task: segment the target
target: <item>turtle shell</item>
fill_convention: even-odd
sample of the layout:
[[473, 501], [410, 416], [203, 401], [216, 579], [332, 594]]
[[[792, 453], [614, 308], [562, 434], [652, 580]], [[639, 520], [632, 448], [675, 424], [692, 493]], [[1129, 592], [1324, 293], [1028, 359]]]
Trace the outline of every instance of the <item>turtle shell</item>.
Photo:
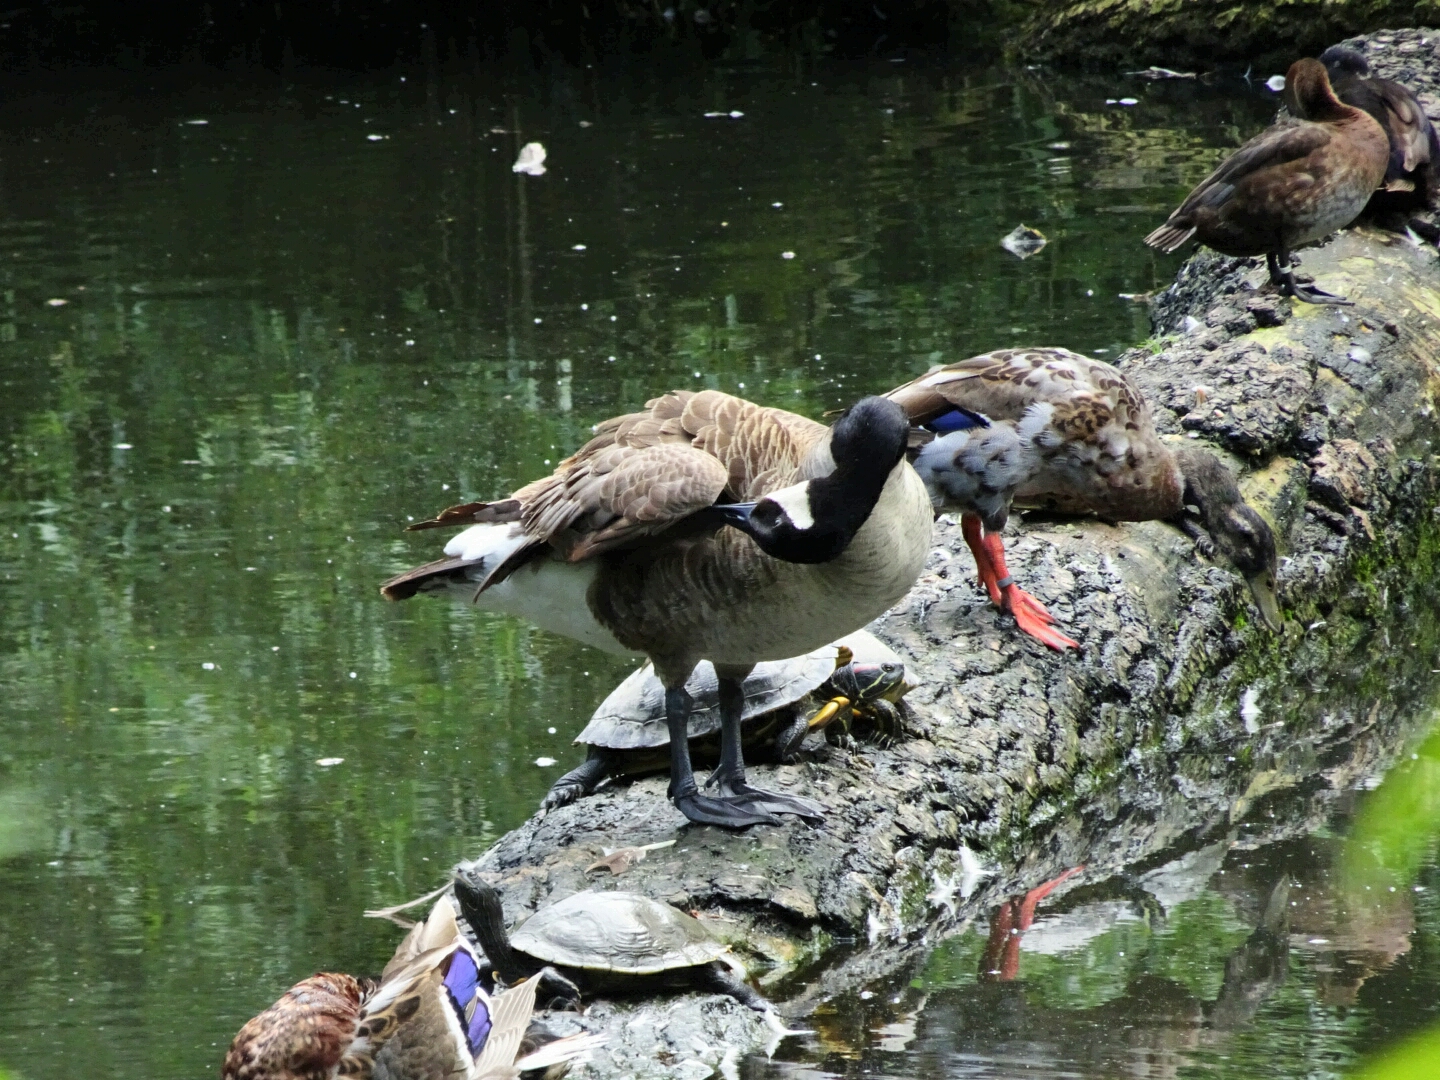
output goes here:
[[582, 891], [536, 913], [510, 935], [512, 948], [547, 963], [568, 967], [636, 975], [646, 975], [709, 963], [728, 951], [696, 918], [639, 894], [615, 891]]
[[[745, 701], [742, 723], [795, 703], [822, 685], [835, 669], [839, 645], [849, 646], [858, 661], [898, 661], [897, 655], [867, 631], [859, 630], [797, 658], [759, 663], [743, 683]], [[574, 742], [613, 750], [646, 749], [669, 745], [669, 734], [665, 716], [664, 689], [649, 663], [629, 675], [602, 703]], [[685, 686], [693, 701], [688, 728], [689, 739], [701, 737], [720, 730], [718, 682], [713, 665], [705, 660], [695, 668]]]

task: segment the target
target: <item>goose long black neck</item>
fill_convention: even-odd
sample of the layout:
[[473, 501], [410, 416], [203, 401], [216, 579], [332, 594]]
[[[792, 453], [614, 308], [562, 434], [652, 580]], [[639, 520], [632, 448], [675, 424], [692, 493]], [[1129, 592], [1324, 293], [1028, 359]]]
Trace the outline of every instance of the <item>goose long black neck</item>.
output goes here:
[[510, 945], [505, 927], [503, 908], [499, 895], [494, 888], [474, 875], [460, 873], [454, 880], [454, 892], [462, 915], [470, 926], [487, 959], [504, 980], [509, 983], [525, 977], [529, 972]]
[[836, 468], [829, 474], [775, 493], [757, 502], [745, 529], [767, 554], [786, 561], [800, 563], [827, 563], [841, 554], [874, 510], [893, 469], [903, 458], [909, 433], [909, 423], [899, 406], [882, 397], [868, 397], [853, 405], [831, 429], [829, 450]]

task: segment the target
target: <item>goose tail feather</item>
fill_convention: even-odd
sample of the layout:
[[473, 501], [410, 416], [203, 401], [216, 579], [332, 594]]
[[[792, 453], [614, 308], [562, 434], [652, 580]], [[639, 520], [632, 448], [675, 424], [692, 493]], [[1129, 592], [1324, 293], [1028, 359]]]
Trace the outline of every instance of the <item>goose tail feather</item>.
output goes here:
[[382, 584], [380, 591], [388, 599], [395, 601], [407, 599], [419, 592], [460, 579], [476, 586], [476, 594], [504, 579], [528, 558], [537, 547], [536, 541], [516, 522], [496, 522], [474, 525], [451, 538], [445, 548], [446, 558], [430, 562], [401, 573]]
[[514, 521], [520, 519], [522, 508], [521, 500], [510, 498], [493, 502], [473, 502], [450, 507], [440, 512], [436, 517], [408, 525], [405, 531], [417, 531], [452, 526]]

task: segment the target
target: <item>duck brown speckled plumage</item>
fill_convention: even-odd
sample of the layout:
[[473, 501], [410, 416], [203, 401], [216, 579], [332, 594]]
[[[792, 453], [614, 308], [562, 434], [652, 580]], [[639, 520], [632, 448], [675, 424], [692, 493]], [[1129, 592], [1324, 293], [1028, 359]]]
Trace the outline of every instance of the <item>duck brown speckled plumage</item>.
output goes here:
[[915, 466], [936, 507], [961, 510], [963, 535], [975, 558], [980, 579], [995, 604], [1013, 613], [1021, 629], [1058, 650], [1075, 643], [1055, 630], [1047, 609], [1010, 579], [1000, 535], [1012, 504], [1072, 513], [1092, 513], [1108, 521], [1181, 519], [1187, 505], [1196, 507], [1200, 527], [1246, 578], [1264, 621], [1274, 630], [1282, 625], [1275, 589], [1276, 551], [1272, 530], [1243, 500], [1232, 476], [1214, 455], [1196, 445], [1166, 443], [1155, 430], [1147, 402], [1123, 373], [1109, 364], [1060, 348], [1001, 349], [937, 368], [889, 393], [917, 429], [913, 437]]
[[425, 921], [417, 924], [400, 945], [378, 980], [321, 972], [294, 985], [280, 999], [245, 1024], [233, 1039], [222, 1066], [222, 1080], [328, 1080], [337, 1076], [387, 1080], [507, 1080], [525, 1069], [559, 1067], [598, 1044], [596, 1037], [581, 1035], [551, 1041], [519, 1060], [534, 1006], [536, 983], [531, 979], [492, 996], [479, 985], [480, 957], [461, 934], [449, 896], [441, 896]]
[[1146, 244], [1169, 253], [1193, 237], [1222, 254], [1237, 256], [1266, 255], [1271, 281], [1294, 298], [1311, 303], [1345, 304], [1348, 300], [1296, 282], [1291, 264], [1293, 248], [1324, 237], [1352, 222], [1382, 182], [1391, 156], [1386, 133], [1366, 111], [1343, 103], [1333, 93], [1324, 65], [1309, 57], [1293, 63], [1287, 73], [1285, 95], [1298, 119], [1276, 124], [1247, 142], [1196, 187], [1163, 225], [1144, 238]]

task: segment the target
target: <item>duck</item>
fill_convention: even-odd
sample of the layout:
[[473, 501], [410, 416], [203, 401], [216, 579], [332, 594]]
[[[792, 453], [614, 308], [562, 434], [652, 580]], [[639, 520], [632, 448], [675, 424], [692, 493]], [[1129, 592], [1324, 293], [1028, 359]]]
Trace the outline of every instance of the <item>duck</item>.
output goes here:
[[[1045, 605], [1016, 584], [1006, 565], [1001, 534], [1013, 504], [1075, 514], [1093, 514], [1109, 522], [1177, 519], [1211, 553], [1217, 549], [1245, 576], [1264, 623], [1274, 631], [1283, 627], [1276, 589], [1277, 559], [1274, 533], [1263, 517], [1245, 502], [1230, 472], [1213, 453], [1189, 442], [1175, 445], [1162, 440], [1155, 428], [1149, 405], [1134, 384], [1114, 366], [1061, 347], [999, 349], [940, 367], [888, 393], [914, 427], [911, 457], [937, 511], [960, 510], [963, 536], [974, 557], [980, 582], [995, 605], [1012, 613], [1020, 630], [1059, 652], [1078, 644], [1057, 630]], [[1183, 516], [1191, 506], [1199, 520]]]
[[[500, 500], [456, 505], [410, 529], [468, 525], [445, 545], [445, 557], [404, 572], [381, 585], [390, 601], [433, 592], [527, 619], [541, 628], [619, 655], [647, 655], [665, 689], [666, 721], [670, 731], [670, 799], [690, 822], [733, 828], [780, 823], [779, 813], [818, 821], [825, 809], [812, 800], [753, 787], [746, 782], [740, 728], [743, 681], [757, 662], [799, 656], [870, 622], [902, 598], [919, 575], [929, 548], [934, 519], [925, 487], [905, 457], [909, 423], [898, 405], [881, 397], [865, 397], [846, 410], [832, 426], [713, 390], [672, 392], [646, 402], [644, 409], [596, 424], [593, 438], [548, 474]], [[689, 758], [687, 680], [701, 659], [714, 663], [719, 683], [722, 758], [706, 782], [714, 796], [699, 792]]]
[[1379, 123], [1387, 135], [1389, 156], [1381, 190], [1372, 195], [1369, 209], [1384, 211], [1434, 208], [1440, 195], [1440, 138], [1420, 102], [1408, 88], [1395, 81], [1371, 76], [1368, 60], [1359, 50], [1338, 44], [1327, 49], [1319, 56], [1339, 101], [1364, 111]]
[[321, 971], [292, 986], [280, 999], [245, 1024], [233, 1039], [222, 1065], [222, 1080], [327, 1080], [331, 1077], [384, 1077], [390, 1080], [501, 1080], [531, 1069], [556, 1070], [600, 1043], [598, 1037], [582, 1034], [551, 1041], [516, 1059], [527, 1042], [538, 982], [532, 978], [491, 996], [480, 983], [484, 960], [460, 932], [452, 900], [442, 895], [425, 920], [413, 926], [378, 979]]
[[1364, 110], [1341, 102], [1335, 95], [1324, 65], [1318, 60], [1304, 57], [1289, 66], [1284, 94], [1297, 119], [1277, 123], [1242, 145], [1188, 195], [1165, 223], [1144, 238], [1144, 243], [1167, 253], [1193, 238], [1226, 256], [1266, 256], [1271, 282], [1298, 301], [1314, 304], [1349, 305], [1351, 301], [1297, 281], [1292, 266], [1293, 248], [1322, 238], [1354, 221], [1383, 180], [1390, 160], [1389, 142], [1382, 126]]

